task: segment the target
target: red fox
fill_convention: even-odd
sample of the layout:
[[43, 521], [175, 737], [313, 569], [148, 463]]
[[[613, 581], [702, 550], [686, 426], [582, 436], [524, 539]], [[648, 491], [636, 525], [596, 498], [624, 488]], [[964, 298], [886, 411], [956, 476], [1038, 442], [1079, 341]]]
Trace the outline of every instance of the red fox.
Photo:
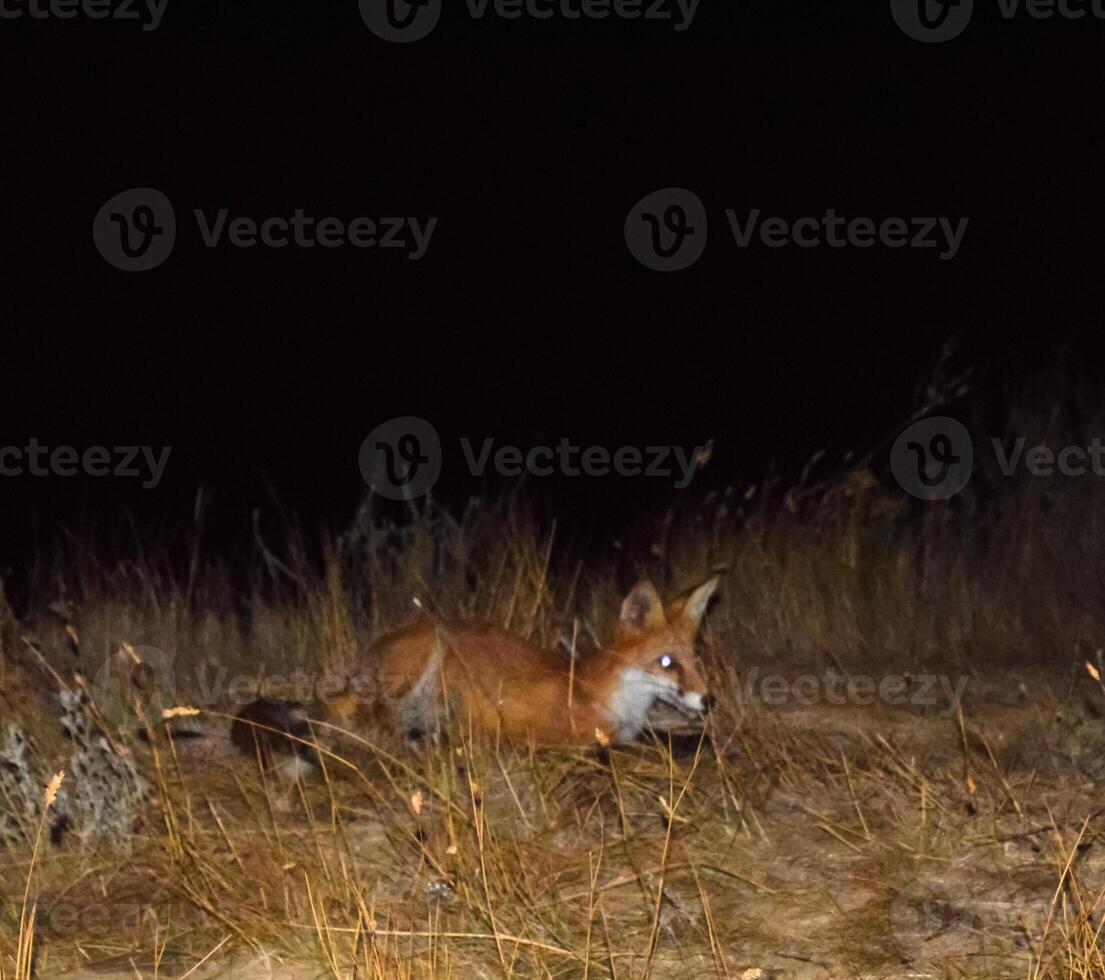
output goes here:
[[696, 634], [718, 582], [717, 575], [665, 607], [651, 582], [639, 582], [624, 600], [613, 642], [593, 657], [582, 659], [572, 671], [563, 657], [492, 626], [479, 623], [419, 621], [381, 638], [371, 648], [380, 666], [384, 693], [397, 703], [401, 725], [414, 738], [437, 732], [444, 694], [477, 728], [546, 745], [588, 742], [604, 738], [618, 742], [633, 741], [646, 726], [650, 709], [659, 701], [691, 719], [704, 716], [712, 704], [694, 649]]

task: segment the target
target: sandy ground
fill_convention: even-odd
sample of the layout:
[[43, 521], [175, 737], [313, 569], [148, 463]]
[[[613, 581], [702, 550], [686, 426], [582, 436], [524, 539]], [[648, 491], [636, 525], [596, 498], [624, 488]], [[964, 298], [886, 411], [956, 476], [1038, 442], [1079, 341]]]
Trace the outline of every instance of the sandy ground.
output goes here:
[[[518, 956], [517, 974], [582, 976], [580, 953], [590, 946], [589, 976], [821, 978], [1101, 976], [1070, 965], [1095, 962], [1105, 883], [1105, 850], [1097, 836], [1105, 821], [1105, 731], [1100, 690], [1081, 679], [1057, 689], [1039, 677], [1007, 675], [1000, 685], [972, 681], [961, 716], [945, 707], [745, 704], [717, 722], [674, 818], [666, 856], [667, 806], [693, 762], [689, 748], [679, 755], [673, 780], [660, 752], [652, 748], [612, 754], [621, 802], [611, 789], [610, 767], [593, 757], [548, 763], [515, 756], [481, 774], [479, 811], [502, 860], [497, 898], [502, 932], [571, 948], [573, 955]], [[310, 828], [301, 805], [280, 787], [271, 816], [258, 816], [259, 780], [246, 761], [214, 758], [191, 781], [196, 839], [214, 840], [197, 800], [213, 799], [235, 846], [212, 845], [212, 874], [227, 877], [225, 907], [235, 921], [260, 922], [261, 915], [240, 911], [251, 902], [302, 924], [304, 939], [291, 946], [261, 937], [254, 951], [192, 907], [169, 940], [158, 971], [150, 955], [150, 934], [117, 937], [131, 952], [104, 955], [111, 942], [90, 944], [45, 928], [40, 938], [42, 977], [333, 977], [311, 934], [312, 910], [300, 894], [274, 911], [273, 878], [287, 864], [316, 876], [351, 867], [378, 920], [388, 911], [393, 928], [426, 929], [428, 917], [442, 933], [485, 933], [478, 862], [465, 852], [448, 857], [450, 834], [464, 834], [430, 793], [418, 818], [420, 843], [413, 847], [403, 823], [414, 819], [400, 789], [375, 774], [369, 777], [396, 805], [370, 804], [354, 778], [334, 777], [342, 830]], [[494, 942], [415, 938], [381, 975], [501, 976]], [[42, 872], [43, 903], [65, 887], [49, 860]], [[307, 792], [316, 817], [328, 813], [325, 788], [314, 784]], [[340, 887], [332, 885], [333, 921], [349, 919]], [[88, 874], [109, 891], [119, 884], [102, 866]], [[280, 828], [278, 836], [250, 831], [251, 819]], [[179, 905], [181, 890], [166, 876], [164, 893]], [[75, 972], [59, 969], [82, 959], [86, 965]], [[276, 839], [284, 851], [277, 858], [268, 853]], [[655, 921], [655, 951], [646, 956]], [[197, 966], [201, 948], [215, 951]]]

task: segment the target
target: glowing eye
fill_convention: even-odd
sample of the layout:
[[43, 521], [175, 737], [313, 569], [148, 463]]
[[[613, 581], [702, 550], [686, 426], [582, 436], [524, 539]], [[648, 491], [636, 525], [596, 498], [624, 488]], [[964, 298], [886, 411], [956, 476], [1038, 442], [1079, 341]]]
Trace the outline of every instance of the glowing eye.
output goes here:
[[662, 668], [669, 669], [674, 665], [674, 658], [669, 654], [664, 654], [659, 659], [659, 664]]

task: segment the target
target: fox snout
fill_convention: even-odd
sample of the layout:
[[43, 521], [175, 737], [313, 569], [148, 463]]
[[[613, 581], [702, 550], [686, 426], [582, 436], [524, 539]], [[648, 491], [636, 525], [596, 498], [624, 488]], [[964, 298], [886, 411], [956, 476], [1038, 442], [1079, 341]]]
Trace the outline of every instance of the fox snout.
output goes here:
[[690, 712], [705, 715], [709, 713], [715, 703], [715, 699], [712, 694], [693, 692], [680, 692], [682, 705]]
[[699, 705], [698, 709], [700, 713], [704, 715], [710, 713], [711, 710], [715, 703], [714, 695], [708, 694], [698, 695], [699, 701]]

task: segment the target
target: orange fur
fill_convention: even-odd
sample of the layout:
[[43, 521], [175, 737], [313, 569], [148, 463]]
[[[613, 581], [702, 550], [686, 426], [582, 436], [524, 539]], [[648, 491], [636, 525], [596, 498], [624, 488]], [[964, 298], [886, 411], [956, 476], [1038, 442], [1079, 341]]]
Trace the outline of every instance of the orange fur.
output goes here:
[[405, 727], [423, 732], [435, 730], [445, 690], [449, 703], [464, 713], [464, 720], [485, 731], [544, 744], [593, 742], [597, 732], [614, 741], [631, 741], [646, 724], [647, 710], [658, 698], [689, 715], [703, 715], [711, 703], [694, 649], [695, 638], [709, 600], [718, 582], [716, 577], [665, 608], [651, 583], [641, 582], [626, 596], [613, 642], [596, 655], [579, 661], [573, 673], [564, 657], [490, 625], [471, 622], [439, 623], [423, 619], [383, 637], [374, 645], [372, 655], [380, 666], [384, 693], [398, 705]]

